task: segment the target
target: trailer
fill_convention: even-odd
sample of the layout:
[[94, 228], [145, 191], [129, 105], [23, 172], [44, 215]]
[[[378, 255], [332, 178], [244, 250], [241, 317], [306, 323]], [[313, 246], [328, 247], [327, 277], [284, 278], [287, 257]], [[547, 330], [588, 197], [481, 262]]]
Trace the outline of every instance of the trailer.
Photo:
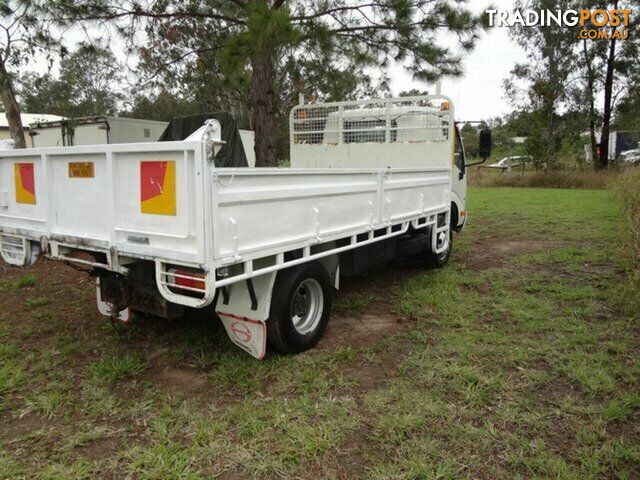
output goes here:
[[[212, 119], [183, 141], [96, 145], [0, 151], [0, 254], [6, 263], [22, 267], [33, 264], [40, 254], [89, 269], [96, 280], [96, 300], [100, 313], [127, 323], [133, 311], [171, 318], [181, 316], [185, 307], [200, 308], [212, 307], [233, 342], [256, 358], [264, 357], [267, 342], [278, 351], [296, 353], [314, 347], [322, 336], [330, 316], [333, 290], [339, 288], [341, 277], [353, 275], [402, 255], [428, 266], [445, 266], [452, 248], [451, 230], [460, 230], [465, 222], [466, 178], [464, 151], [454, 120], [453, 102], [442, 95], [296, 105], [290, 116], [291, 168], [216, 168], [215, 155], [222, 146], [219, 123]], [[488, 156], [491, 135], [481, 135], [481, 149]]]
[[29, 134], [34, 148], [104, 144], [117, 143], [156, 142], [168, 124], [167, 122], [121, 117], [95, 116], [91, 117], [74, 118], [45, 122], [36, 122], [31, 124]]

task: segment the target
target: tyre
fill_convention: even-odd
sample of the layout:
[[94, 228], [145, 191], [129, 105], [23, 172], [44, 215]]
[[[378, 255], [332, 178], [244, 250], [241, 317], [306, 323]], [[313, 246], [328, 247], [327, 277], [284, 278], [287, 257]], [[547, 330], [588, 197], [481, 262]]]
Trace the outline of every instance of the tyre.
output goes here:
[[280, 271], [277, 275], [273, 291], [269, 318], [267, 322], [267, 337], [270, 345], [277, 350], [284, 353], [298, 353], [314, 347], [323, 335], [329, 319], [332, 302], [332, 287], [329, 276], [324, 267], [318, 263], [312, 262]]
[[452, 248], [452, 244], [453, 236], [450, 228], [448, 231], [449, 239], [448, 245], [447, 249], [442, 252], [438, 254], [434, 253], [431, 249], [431, 244], [427, 251], [424, 255], [424, 263], [427, 268], [443, 268], [447, 263], [451, 254]]

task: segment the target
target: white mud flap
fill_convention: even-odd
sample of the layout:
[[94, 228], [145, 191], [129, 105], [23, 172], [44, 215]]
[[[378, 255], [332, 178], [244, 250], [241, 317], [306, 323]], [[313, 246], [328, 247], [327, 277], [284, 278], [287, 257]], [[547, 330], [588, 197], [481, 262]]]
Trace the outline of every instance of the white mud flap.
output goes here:
[[217, 294], [216, 313], [222, 321], [229, 337], [235, 344], [257, 359], [263, 359], [266, 349], [266, 322], [269, 315], [273, 287], [275, 280], [276, 272], [253, 278], [250, 285], [246, 282], [239, 282], [221, 288]]
[[219, 314], [229, 337], [235, 344], [257, 359], [262, 359], [266, 351], [266, 325], [264, 321], [254, 320], [246, 318], [237, 318], [231, 315], [220, 313]]
[[99, 279], [96, 279], [96, 300], [97, 306], [99, 313], [105, 316], [113, 318], [126, 324], [130, 319], [131, 313], [128, 307], [118, 312], [115, 316], [113, 310], [113, 306], [111, 303], [103, 301], [102, 299]]

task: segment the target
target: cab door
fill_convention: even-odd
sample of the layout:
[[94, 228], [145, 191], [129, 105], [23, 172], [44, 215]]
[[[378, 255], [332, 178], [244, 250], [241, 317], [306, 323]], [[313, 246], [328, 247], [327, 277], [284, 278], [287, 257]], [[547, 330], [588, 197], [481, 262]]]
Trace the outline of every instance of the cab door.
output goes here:
[[455, 127], [455, 136], [452, 183], [452, 227], [458, 231], [464, 226], [466, 215], [467, 174], [466, 167], [466, 161], [464, 147], [457, 124]]

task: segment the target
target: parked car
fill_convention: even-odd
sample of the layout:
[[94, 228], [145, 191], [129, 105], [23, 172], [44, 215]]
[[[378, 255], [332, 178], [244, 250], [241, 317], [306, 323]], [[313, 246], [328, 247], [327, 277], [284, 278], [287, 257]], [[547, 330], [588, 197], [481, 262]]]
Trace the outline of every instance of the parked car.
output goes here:
[[636, 149], [629, 150], [625, 151], [620, 154], [620, 161], [625, 164], [640, 165], [640, 144], [639, 142]]

